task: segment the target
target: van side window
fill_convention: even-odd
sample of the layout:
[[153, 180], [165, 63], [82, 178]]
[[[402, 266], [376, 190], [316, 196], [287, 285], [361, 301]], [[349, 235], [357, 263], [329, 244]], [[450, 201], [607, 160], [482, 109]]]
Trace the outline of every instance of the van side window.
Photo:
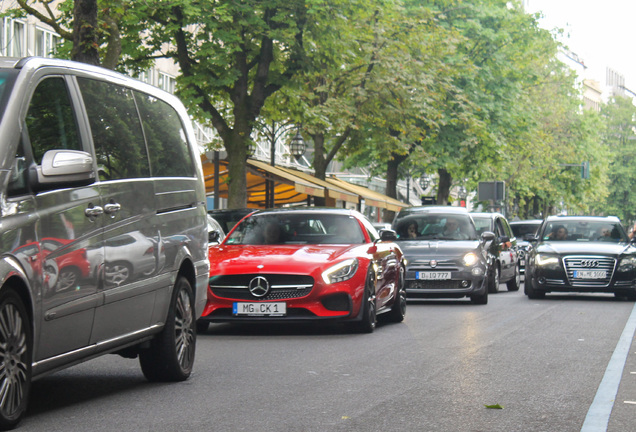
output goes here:
[[94, 143], [100, 179], [107, 180], [148, 177], [150, 172], [148, 158], [141, 125], [131, 90], [111, 83], [78, 77], [78, 81], [86, 107]]
[[152, 175], [156, 177], [191, 177], [195, 175], [193, 168], [195, 166], [180, 118], [176, 111], [167, 103], [144, 93], [135, 91], [135, 98], [137, 102], [149, 150]]
[[60, 149], [82, 150], [77, 125], [66, 84], [62, 77], [51, 77], [40, 82], [35, 90], [30, 103], [26, 118], [26, 124], [31, 144], [34, 159], [37, 164], [41, 163], [44, 153], [49, 150]]

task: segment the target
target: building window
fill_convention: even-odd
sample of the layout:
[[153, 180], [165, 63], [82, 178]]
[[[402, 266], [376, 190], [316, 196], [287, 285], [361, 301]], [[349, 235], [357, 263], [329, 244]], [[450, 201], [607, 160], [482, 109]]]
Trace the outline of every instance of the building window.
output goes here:
[[56, 47], [59, 41], [59, 37], [56, 33], [46, 30], [40, 28], [36, 28], [35, 53], [36, 56], [47, 57], [53, 57], [56, 51]]
[[174, 93], [176, 85], [176, 81], [174, 77], [171, 77], [171, 76], [161, 72], [159, 72], [158, 75], [158, 84], [157, 86], [163, 90], [168, 92], [170, 93]]
[[26, 25], [24, 22], [16, 20], [11, 20], [6, 28], [6, 38], [8, 51], [6, 55], [16, 57], [22, 57], [26, 56]]

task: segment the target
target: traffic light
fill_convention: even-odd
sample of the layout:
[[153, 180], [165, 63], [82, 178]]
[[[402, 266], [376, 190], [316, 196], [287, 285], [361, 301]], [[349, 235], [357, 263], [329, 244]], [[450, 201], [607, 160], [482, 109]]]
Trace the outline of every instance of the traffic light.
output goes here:
[[589, 166], [589, 161], [585, 161], [581, 163], [581, 178], [584, 179], [589, 179], [589, 170], [590, 164]]

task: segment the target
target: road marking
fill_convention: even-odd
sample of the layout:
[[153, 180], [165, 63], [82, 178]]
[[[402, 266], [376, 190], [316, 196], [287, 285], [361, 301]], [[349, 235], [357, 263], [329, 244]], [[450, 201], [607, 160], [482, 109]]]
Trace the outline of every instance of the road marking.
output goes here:
[[626, 361], [636, 328], [636, 304], [635, 304], [613, 354], [607, 367], [594, 399], [589, 409], [581, 430], [581, 432], [598, 432], [607, 431], [607, 427]]

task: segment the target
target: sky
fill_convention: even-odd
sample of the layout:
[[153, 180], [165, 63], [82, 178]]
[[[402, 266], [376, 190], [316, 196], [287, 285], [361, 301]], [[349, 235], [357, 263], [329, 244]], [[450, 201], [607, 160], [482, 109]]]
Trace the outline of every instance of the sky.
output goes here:
[[525, 0], [527, 12], [541, 12], [545, 16], [539, 21], [542, 27], [550, 30], [556, 27], [564, 30], [563, 38], [558, 39], [583, 60], [588, 69], [584, 78], [594, 79], [605, 86], [605, 67], [610, 67], [625, 77], [625, 86], [636, 93], [636, 0]]

